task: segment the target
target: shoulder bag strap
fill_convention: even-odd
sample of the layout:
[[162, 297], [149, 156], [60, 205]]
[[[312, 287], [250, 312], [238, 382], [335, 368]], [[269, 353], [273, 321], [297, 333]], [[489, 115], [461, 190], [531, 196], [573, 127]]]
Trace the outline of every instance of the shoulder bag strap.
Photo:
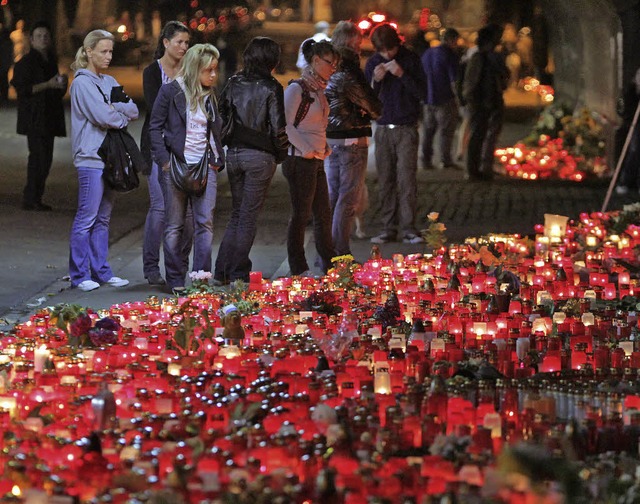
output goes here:
[[289, 82], [289, 84], [295, 83], [299, 85], [302, 89], [302, 94], [301, 101], [295, 116], [293, 125], [296, 129], [298, 126], [306, 116], [309, 110], [310, 106], [315, 100], [312, 96], [307, 85], [303, 79], [294, 79]]

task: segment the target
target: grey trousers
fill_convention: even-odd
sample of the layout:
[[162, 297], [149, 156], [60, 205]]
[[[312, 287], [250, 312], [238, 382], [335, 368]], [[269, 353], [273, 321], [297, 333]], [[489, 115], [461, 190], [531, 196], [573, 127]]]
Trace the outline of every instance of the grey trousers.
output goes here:
[[382, 231], [386, 234], [395, 235], [398, 227], [402, 234], [417, 233], [415, 225], [417, 194], [417, 181], [416, 177], [419, 141], [417, 125], [405, 125], [392, 128], [378, 125], [375, 132], [375, 156], [378, 175], [378, 191], [381, 211]]

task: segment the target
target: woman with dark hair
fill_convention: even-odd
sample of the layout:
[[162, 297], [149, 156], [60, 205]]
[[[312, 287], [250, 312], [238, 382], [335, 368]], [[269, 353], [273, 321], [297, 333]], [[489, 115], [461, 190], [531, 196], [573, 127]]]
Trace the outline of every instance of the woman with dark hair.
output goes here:
[[[178, 21], [169, 21], [162, 30], [154, 57], [154, 61], [143, 70], [143, 88], [147, 109], [141, 137], [141, 150], [150, 169], [148, 176], [148, 187], [150, 204], [145, 223], [143, 247], [143, 270], [144, 276], [151, 285], [164, 285], [165, 281], [160, 272], [159, 266], [160, 250], [164, 229], [164, 201], [158, 167], [152, 160], [149, 136], [149, 123], [152, 109], [159, 90], [162, 85], [173, 81], [181, 67], [182, 60], [189, 46], [190, 36], [189, 29], [182, 23]], [[189, 256], [193, 237], [193, 220], [189, 209], [182, 237], [182, 250], [185, 274], [188, 269]]]
[[309, 38], [302, 45], [302, 51], [307, 64], [302, 73], [301, 78], [291, 82], [285, 91], [285, 109], [288, 135], [291, 146], [290, 152], [283, 164], [283, 172], [289, 184], [292, 212], [288, 226], [287, 250], [289, 263], [292, 275], [310, 275], [309, 266], [305, 257], [304, 242], [305, 228], [310, 218], [313, 217], [313, 228], [320, 269], [325, 273], [329, 269], [334, 252], [331, 231], [331, 213], [326, 175], [324, 169], [324, 160], [331, 152], [326, 136], [329, 112], [329, 105], [324, 92], [330, 78], [337, 69], [339, 58], [338, 54], [330, 42], [325, 41], [317, 42]]
[[223, 140], [228, 147], [226, 164], [232, 197], [232, 214], [218, 253], [215, 268], [214, 283], [224, 284], [237, 280], [248, 282], [252, 264], [249, 256], [257, 230], [257, 221], [278, 163], [284, 159], [289, 144], [287, 138], [283, 88], [271, 74], [280, 61], [280, 46], [269, 37], [256, 37], [246, 47], [243, 54], [243, 69], [230, 78], [222, 92], [220, 100], [220, 113], [225, 122], [226, 136]]
[[[194, 243], [193, 271], [212, 272], [213, 225], [217, 191], [217, 173], [224, 165], [224, 153], [221, 141], [222, 120], [217, 109], [214, 86], [219, 58], [219, 51], [212, 44], [197, 44], [188, 49], [185, 54], [183, 64], [175, 80], [161, 87], [152, 111], [149, 127], [149, 133], [153, 159], [161, 170], [162, 184], [165, 206], [164, 254], [167, 286], [175, 292], [184, 291], [186, 276], [181, 248], [181, 240], [187, 217], [187, 207], [190, 202], [193, 209]], [[203, 192], [189, 192], [175, 182], [171, 169], [171, 164], [184, 166], [206, 165], [206, 180]]]
[[54, 144], [54, 137], [66, 137], [66, 130], [62, 98], [66, 92], [68, 81], [67, 76], [59, 74], [57, 57], [55, 53], [50, 26], [45, 22], [39, 22], [33, 25], [30, 34], [30, 42], [31, 50], [15, 65], [12, 82], [17, 92], [18, 108], [17, 134], [26, 135], [29, 153], [27, 165], [27, 180], [23, 193], [23, 210], [50, 211], [52, 207], [42, 202], [46, 181], [52, 164]]

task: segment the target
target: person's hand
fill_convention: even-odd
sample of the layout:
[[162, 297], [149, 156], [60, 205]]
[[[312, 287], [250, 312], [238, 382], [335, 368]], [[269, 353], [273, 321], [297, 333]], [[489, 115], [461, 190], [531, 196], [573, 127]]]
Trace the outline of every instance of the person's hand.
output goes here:
[[111, 90], [111, 94], [110, 99], [111, 103], [127, 103], [130, 101], [130, 97], [124, 92], [122, 86], [114, 86]]
[[66, 85], [65, 81], [60, 78], [63, 77], [59, 75], [55, 75], [47, 81], [47, 87], [51, 89], [66, 89]]
[[60, 87], [60, 89], [66, 89], [68, 85], [68, 82], [69, 78], [67, 74], [58, 74], [57, 77], [57, 82]]
[[404, 72], [401, 66], [397, 63], [395, 59], [393, 59], [383, 64], [388, 72], [395, 76], [401, 78]]
[[374, 68], [373, 77], [374, 81], [378, 82], [382, 80], [387, 72], [386, 63], [380, 63]]
[[316, 159], [319, 153], [316, 151], [311, 151], [309, 152], [308, 152], [302, 156], [305, 159]]
[[162, 167], [162, 171], [169, 171], [170, 166], [170, 162], [168, 160]]

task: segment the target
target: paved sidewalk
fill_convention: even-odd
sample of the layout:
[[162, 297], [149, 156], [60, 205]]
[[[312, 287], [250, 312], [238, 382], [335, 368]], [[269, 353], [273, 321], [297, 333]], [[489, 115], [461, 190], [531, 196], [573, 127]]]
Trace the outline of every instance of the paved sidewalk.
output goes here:
[[[112, 218], [110, 261], [116, 275], [130, 279], [130, 285], [120, 289], [104, 286], [87, 294], [70, 288], [67, 279], [68, 236], [76, 205], [77, 185], [75, 170], [69, 161], [70, 145], [68, 138], [56, 140], [54, 164], [44, 199], [55, 208], [53, 212], [24, 212], [20, 207], [26, 156], [26, 139], [15, 135], [15, 108], [0, 109], [0, 148], [2, 163], [0, 167], [0, 262], [3, 266], [0, 276], [0, 329], [7, 329], [15, 322], [26, 318], [40, 307], [63, 303], [76, 303], [98, 309], [107, 308], [116, 303], [146, 299], [150, 295], [165, 295], [159, 288], [148, 286], [142, 275], [142, 235], [148, 200], [145, 179], [138, 190], [118, 197]], [[490, 183], [464, 182], [462, 170], [444, 171], [418, 171], [419, 228], [426, 224], [425, 215], [433, 210], [439, 212], [450, 242], [491, 232], [532, 234], [534, 225], [543, 221], [545, 213], [556, 213], [576, 218], [580, 212], [600, 210], [608, 187], [607, 183], [530, 182], [499, 178]], [[260, 220], [257, 239], [252, 254], [254, 269], [262, 271], [265, 278], [288, 274], [285, 240], [289, 208], [287, 183], [278, 168]], [[527, 134], [536, 115], [535, 105], [530, 96], [516, 94], [508, 97], [510, 122], [506, 123], [500, 141], [500, 145], [510, 145]], [[227, 178], [224, 172], [219, 177], [218, 205], [216, 211], [215, 257], [230, 211], [230, 196]], [[378, 218], [374, 160], [371, 154], [367, 181], [370, 193], [370, 207], [365, 216], [366, 230], [372, 234], [378, 231]], [[424, 246], [391, 243], [381, 246], [382, 255], [389, 257], [394, 253], [415, 253], [424, 251]], [[357, 261], [365, 261], [372, 246], [368, 240], [353, 240], [353, 252]], [[613, 195], [610, 210], [639, 199], [637, 193], [623, 197]], [[137, 139], [142, 121], [138, 121], [130, 128]], [[311, 241], [306, 249], [309, 258], [315, 257]]]

